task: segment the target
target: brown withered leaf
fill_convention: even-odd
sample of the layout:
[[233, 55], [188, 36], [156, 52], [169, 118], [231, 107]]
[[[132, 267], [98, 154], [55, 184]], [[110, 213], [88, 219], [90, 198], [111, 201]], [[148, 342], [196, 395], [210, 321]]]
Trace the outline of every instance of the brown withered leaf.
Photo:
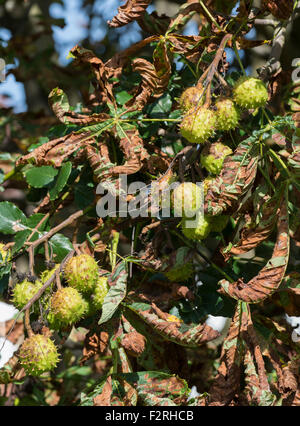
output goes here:
[[[173, 376], [165, 379], [161, 378], [149, 377], [148, 381], [145, 380], [145, 384], [138, 386], [139, 397], [147, 403], [151, 399], [151, 405], [169, 405], [168, 403], [164, 404], [164, 398], [168, 398], [168, 396], [182, 394], [182, 395], [174, 399], [174, 405], [186, 402], [186, 396], [184, 391], [186, 387], [185, 382], [177, 376]], [[144, 378], [147, 379], [147, 373]]]
[[246, 386], [244, 391], [248, 400], [249, 404], [263, 406], [269, 406], [274, 404], [275, 397], [270, 389], [264, 361], [260, 345], [252, 322], [249, 305], [244, 305], [248, 309], [247, 322], [247, 326], [243, 328], [241, 335], [247, 346], [244, 357], [245, 373], [245, 380]]
[[120, 147], [124, 154], [125, 162], [123, 165], [117, 166], [112, 167], [110, 171], [112, 175], [126, 174], [128, 175], [136, 173], [142, 168], [144, 161], [148, 159], [149, 155], [144, 148], [143, 144], [143, 140], [140, 136], [138, 131], [136, 128], [134, 129], [125, 130], [121, 129], [124, 136], [120, 141]]
[[96, 146], [90, 145], [86, 146], [85, 150], [88, 161], [94, 173], [96, 180], [100, 182], [101, 180], [106, 178], [112, 175], [111, 170], [115, 165], [110, 159], [108, 147], [105, 141]]
[[70, 107], [67, 95], [59, 88], [57, 87], [52, 90], [48, 96], [48, 100], [49, 104], [57, 118], [63, 123], [71, 123], [79, 125], [85, 125], [104, 121], [110, 118], [108, 114], [102, 113], [96, 114], [96, 113], [88, 115], [81, 113], [77, 113], [71, 110]]
[[110, 27], [118, 28], [140, 18], [144, 13], [146, 8], [148, 7], [152, 0], [127, 0], [126, 3], [118, 8], [118, 15], [114, 16], [112, 20], [107, 22]]
[[[290, 400], [288, 405], [291, 406], [300, 406], [300, 387], [299, 387], [296, 392], [293, 396], [294, 397]], [[284, 405], [285, 405], [284, 401], [283, 404]]]
[[119, 338], [122, 334], [122, 330], [119, 318], [115, 318], [109, 322], [104, 324], [100, 327], [92, 329], [86, 334], [84, 344], [83, 352], [83, 356], [80, 360], [80, 364], [82, 364], [95, 355], [100, 354], [104, 355], [108, 349], [109, 351], [109, 340], [112, 335], [114, 339]]
[[286, 271], [289, 255], [289, 227], [286, 200], [282, 200], [278, 221], [277, 234], [277, 239], [274, 248], [272, 257], [258, 275], [247, 283], [246, 283], [241, 279], [234, 283], [230, 283], [225, 279], [220, 281], [219, 284], [223, 287], [219, 291], [236, 299], [251, 303], [258, 303], [273, 294], [279, 287]]
[[101, 394], [97, 395], [93, 400], [93, 405], [96, 406], [111, 406], [112, 385], [112, 381], [111, 376], [109, 376], [106, 381], [106, 382], [103, 387]]
[[258, 146], [256, 142], [256, 138], [250, 138], [241, 142], [235, 151], [233, 155], [227, 157], [224, 161], [221, 173], [213, 182], [209, 189], [205, 198], [204, 210], [206, 214], [213, 215], [218, 215], [223, 213], [230, 207], [236, 206], [238, 201], [248, 190], [253, 183], [257, 173], [258, 153]]
[[69, 51], [76, 58], [75, 64], [82, 63], [88, 64], [91, 68], [96, 80], [96, 83], [94, 83], [95, 89], [95, 93], [99, 98], [99, 102], [109, 102], [116, 105], [114, 96], [113, 91], [113, 87], [109, 81], [109, 75], [108, 70], [102, 61], [91, 51], [77, 45]]
[[298, 150], [294, 150], [292, 154], [288, 157], [288, 162], [291, 167], [296, 175], [299, 177], [300, 175], [300, 150], [298, 147]]
[[279, 209], [278, 205], [279, 201], [277, 196], [268, 200], [268, 196], [266, 196], [261, 199], [262, 204], [261, 208], [262, 212], [259, 218], [259, 223], [255, 226], [247, 224], [241, 231], [241, 236], [239, 240], [236, 244], [230, 246], [222, 250], [222, 254], [223, 254], [226, 261], [233, 255], [237, 255], [241, 254], [246, 253], [256, 247], [262, 242], [266, 240], [271, 234], [278, 219]]
[[[180, 54], [185, 56], [190, 62], [195, 63], [199, 62], [199, 60], [204, 50], [208, 43], [208, 40], [201, 36], [187, 36], [176, 34], [171, 34], [168, 39], [172, 47], [172, 52]], [[218, 38], [213, 37], [210, 39], [210, 43], [214, 38], [217, 42]]]
[[64, 160], [68, 158], [69, 156], [80, 148], [89, 143], [93, 142], [93, 138], [89, 132], [85, 132], [77, 133], [72, 132], [72, 133], [50, 141], [45, 143], [38, 147], [28, 154], [21, 157], [17, 160], [16, 165], [24, 165], [28, 163], [31, 163], [39, 166], [44, 165], [52, 165], [56, 167], [60, 167]]
[[274, 404], [275, 397], [270, 390], [264, 365], [262, 364], [261, 370], [262, 370], [260, 375], [256, 367], [255, 359], [249, 348], [247, 348], [244, 359], [245, 371], [245, 380], [246, 386], [244, 390], [248, 404], [250, 405], [269, 406]]
[[300, 112], [297, 112], [292, 115], [294, 116], [292, 116], [295, 123], [295, 126], [298, 128], [300, 128]]
[[247, 312], [242, 311], [243, 304], [238, 304], [227, 335], [223, 343], [220, 362], [220, 366], [217, 375], [213, 381], [212, 385], [209, 392], [210, 396], [208, 405], [213, 406], [222, 406], [229, 405], [239, 393], [240, 389], [240, 382], [241, 364], [243, 355], [243, 351], [241, 342], [240, 333], [241, 329], [247, 325]]
[[159, 86], [157, 86], [155, 91], [153, 95], [155, 97], [159, 97], [163, 94], [166, 89], [168, 85], [171, 74], [171, 68], [169, 48], [169, 44], [162, 38], [157, 44], [153, 53], [153, 61], [157, 76], [159, 79]]
[[156, 97], [161, 96], [164, 92], [166, 88], [167, 81], [164, 75], [161, 77], [158, 76], [155, 66], [150, 62], [145, 59], [141, 58], [137, 58], [132, 61], [132, 71], [140, 74], [142, 79], [141, 83], [135, 91], [133, 98], [126, 103], [126, 107], [130, 108], [134, 108], [134, 110], [138, 110], [142, 109], [148, 103], [152, 96]]
[[169, 340], [182, 346], [193, 347], [197, 347], [205, 343], [218, 337], [221, 334], [206, 324], [202, 324], [195, 326], [188, 326], [179, 322], [181, 321], [172, 321], [168, 320], [170, 315], [161, 311], [153, 302], [149, 308], [135, 310], [132, 306], [128, 306], [142, 319], [162, 337], [167, 340]]
[[138, 356], [142, 354], [145, 348], [145, 342], [146, 340], [144, 336], [136, 331], [132, 331], [130, 332], [125, 334], [121, 341], [121, 344], [125, 350], [129, 353], [129, 355], [137, 357]]
[[97, 333], [95, 332], [89, 332], [86, 337], [85, 340], [83, 351], [83, 356], [80, 360], [80, 364], [82, 364], [86, 362], [86, 361], [94, 356], [99, 353], [102, 354], [107, 350], [108, 346], [109, 336], [107, 332], [108, 331], [101, 331]]

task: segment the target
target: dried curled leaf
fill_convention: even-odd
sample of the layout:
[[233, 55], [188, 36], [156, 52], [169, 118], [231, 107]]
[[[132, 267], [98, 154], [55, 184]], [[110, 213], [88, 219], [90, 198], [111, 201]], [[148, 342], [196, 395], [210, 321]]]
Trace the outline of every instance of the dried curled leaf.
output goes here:
[[118, 8], [118, 14], [110, 21], [108, 21], [108, 25], [115, 28], [123, 26], [131, 22], [140, 18], [144, 13], [146, 8], [148, 7], [152, 0], [127, 0], [126, 3]]
[[138, 72], [142, 77], [142, 81], [137, 89], [134, 97], [128, 102], [127, 101], [126, 107], [133, 107], [138, 110], [143, 108], [148, 102], [152, 94], [156, 91], [156, 87], [159, 86], [159, 82], [154, 65], [145, 59], [141, 58], [138, 58], [132, 61], [132, 68], [134, 72]]
[[281, 205], [278, 221], [277, 236], [277, 240], [275, 244], [272, 257], [258, 275], [247, 283], [246, 283], [241, 279], [234, 283], [230, 283], [226, 280], [222, 280], [218, 283], [222, 286], [221, 292], [227, 294], [236, 299], [251, 303], [258, 303], [273, 294], [279, 287], [286, 271], [289, 255], [289, 244], [288, 221], [288, 217], [286, 201], [284, 200]]
[[142, 308], [137, 302], [137, 304], [133, 303], [127, 307], [133, 311], [161, 336], [165, 339], [183, 346], [192, 347], [197, 347], [205, 343], [218, 337], [221, 334], [206, 324], [202, 324], [195, 326], [188, 326], [177, 321], [168, 321], [169, 315], [163, 312], [153, 303], [150, 305], [143, 304]]
[[142, 371], [136, 373], [117, 375], [119, 379], [123, 378], [136, 389], [139, 397], [143, 402], [143, 405], [150, 406], [174, 406], [186, 403], [189, 392], [188, 384], [182, 379], [175, 375], [168, 374], [163, 372], [153, 371]]
[[[140, 85], [139, 85], [133, 98], [126, 103], [126, 107], [131, 107], [135, 110], [141, 110], [148, 103], [151, 97], [160, 97], [164, 92], [169, 81], [170, 71], [171, 69], [165, 48], [162, 49], [162, 57], [156, 57], [155, 65], [143, 58], [137, 58], [132, 61], [132, 71], [140, 74], [142, 78]], [[160, 54], [158, 50], [156, 54]]]
[[271, 199], [267, 196], [262, 197], [261, 202], [262, 203], [260, 215], [258, 216], [259, 220], [257, 225], [255, 226], [251, 223], [245, 227], [241, 231], [241, 236], [239, 241], [235, 244], [225, 248], [222, 252], [227, 261], [231, 255], [238, 255], [246, 253], [256, 247], [262, 242], [266, 240], [271, 234], [277, 221], [279, 212], [278, 203], [279, 201], [277, 195]]
[[138, 356], [142, 354], [145, 349], [145, 342], [146, 340], [144, 336], [136, 331], [132, 331], [130, 332], [125, 334], [125, 335], [121, 341], [121, 344], [125, 350], [126, 351], [132, 356]]
[[238, 147], [232, 156], [228, 156], [224, 161], [221, 173], [212, 183], [205, 198], [205, 203], [204, 208], [206, 213], [210, 215], [219, 215], [226, 211], [230, 207], [234, 207], [239, 199], [244, 195], [253, 183], [257, 173], [258, 153], [258, 145], [255, 137], [251, 137], [240, 143]]
[[60, 167], [65, 159], [67, 159], [69, 156], [80, 148], [94, 141], [92, 134], [90, 132], [86, 132], [76, 133], [72, 132], [72, 133], [50, 141], [43, 144], [35, 149], [30, 153], [19, 158], [16, 164], [17, 166], [24, 165], [28, 163], [32, 163], [39, 166], [44, 165], [52, 165], [56, 167]]
[[70, 54], [76, 59], [76, 63], [87, 63], [91, 68], [96, 80], [94, 84], [95, 88], [95, 94], [99, 102], [107, 102], [115, 104], [115, 99], [113, 93], [113, 88], [112, 84], [108, 81], [110, 76], [109, 71], [102, 61], [91, 51], [77, 45], [72, 49], [71, 48]]
[[96, 406], [111, 406], [112, 385], [112, 381], [111, 376], [109, 376], [106, 381], [103, 387], [102, 392], [93, 399], [93, 405]]
[[247, 345], [244, 357], [245, 373], [245, 381], [246, 385], [244, 390], [248, 403], [252, 405], [267, 406], [273, 405], [276, 398], [274, 394], [270, 390], [270, 388], [261, 349], [252, 321], [249, 306], [248, 308], [248, 316], [247, 327], [242, 331], [242, 336]]
[[111, 175], [111, 171], [115, 164], [111, 162], [108, 147], [105, 142], [104, 143], [100, 143], [97, 147], [90, 145], [85, 148], [87, 159], [94, 173], [96, 180], [100, 182], [101, 180], [105, 179]]
[[149, 158], [148, 152], [144, 149], [143, 144], [143, 140], [140, 136], [138, 130], [134, 128], [135, 129], [123, 130], [119, 125], [119, 132], [125, 136], [120, 139], [120, 147], [123, 151], [125, 160], [125, 164], [118, 166], [114, 166], [110, 171], [112, 175], [126, 174], [128, 175], [136, 173], [141, 169], [145, 160]]
[[210, 391], [209, 406], [216, 406], [229, 405], [231, 402], [239, 392], [240, 386], [240, 373], [242, 358], [242, 347], [240, 337], [240, 332], [242, 324], [242, 321], [247, 324], [247, 316], [242, 310], [242, 304], [238, 304], [227, 335], [223, 343], [220, 362], [220, 366], [217, 375], [212, 384]]
[[107, 114], [104, 113], [87, 115], [85, 114], [76, 113], [73, 111], [71, 111], [67, 95], [61, 89], [57, 87], [52, 90], [49, 95], [48, 98], [49, 103], [54, 113], [59, 120], [63, 123], [71, 123], [79, 125], [85, 125], [104, 121], [110, 118]]
[[204, 37], [200, 36], [187, 36], [176, 34], [171, 34], [168, 38], [172, 47], [172, 52], [180, 54], [185, 56], [190, 62], [194, 63], [198, 63], [201, 56], [208, 42]]

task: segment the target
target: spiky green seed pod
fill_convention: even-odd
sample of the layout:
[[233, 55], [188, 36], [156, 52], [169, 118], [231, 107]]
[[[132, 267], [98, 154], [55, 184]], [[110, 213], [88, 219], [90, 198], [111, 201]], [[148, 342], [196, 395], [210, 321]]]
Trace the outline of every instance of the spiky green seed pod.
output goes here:
[[208, 218], [211, 224], [211, 231], [214, 232], [222, 232], [225, 228], [227, 225], [229, 220], [229, 216], [225, 215], [218, 215], [220, 216], [216, 216], [208, 217]]
[[217, 118], [217, 129], [221, 131], [228, 131], [233, 129], [237, 127], [240, 116], [238, 109], [232, 100], [228, 98], [224, 98], [219, 100], [215, 103]]
[[202, 197], [202, 191], [201, 187], [191, 182], [184, 182], [178, 186], [174, 189], [172, 199], [175, 217], [193, 217], [199, 209], [201, 205]]
[[236, 104], [243, 108], [250, 109], [261, 107], [265, 105], [268, 100], [268, 93], [267, 89], [265, 85], [261, 80], [257, 78], [244, 76], [239, 79], [234, 87], [233, 92], [233, 97]]
[[217, 125], [217, 120], [215, 112], [205, 107], [201, 107], [195, 111], [187, 113], [187, 115], [183, 119], [180, 126], [180, 131], [183, 137], [185, 137], [190, 143], [194, 143], [199, 144], [206, 142], [214, 133]]
[[102, 276], [104, 277], [99, 277], [95, 288], [92, 297], [92, 302], [94, 307], [98, 310], [102, 308], [103, 302], [105, 297], [108, 292], [109, 288], [110, 288], [108, 284], [108, 277], [106, 276]]
[[19, 355], [20, 363], [28, 375], [38, 376], [42, 374], [55, 368], [59, 360], [59, 355], [56, 347], [52, 340], [44, 335], [36, 334], [26, 339], [23, 343], [19, 351]]
[[65, 266], [64, 271], [64, 276], [69, 285], [74, 288], [83, 293], [91, 293], [95, 286], [98, 279], [98, 267], [97, 263], [93, 257], [87, 254], [82, 254], [78, 256], [73, 257], [69, 260]]
[[48, 320], [50, 324], [53, 328], [58, 328], [76, 323], [78, 321], [83, 318], [88, 309], [87, 301], [83, 298], [81, 294], [74, 288], [70, 287], [63, 287], [53, 294], [50, 300], [50, 311], [48, 316]]
[[56, 264], [55, 267], [50, 270], [47, 269], [42, 272], [40, 276], [40, 279], [43, 284], [54, 274], [56, 270], [60, 265], [61, 264]]
[[0, 260], [0, 267], [11, 260], [11, 250], [6, 250], [4, 244], [0, 243], [0, 255], [1, 253]]
[[188, 87], [182, 94], [179, 101], [180, 107], [183, 111], [187, 112], [193, 108], [202, 106], [204, 102], [203, 90], [203, 86], [201, 85], [200, 87], [192, 86], [193, 87]]
[[[50, 270], [47, 269], [43, 271], [40, 275], [40, 281], [43, 283], [41, 284], [45, 284], [51, 276], [55, 273], [56, 269], [60, 267], [60, 264], [56, 264], [55, 267]], [[50, 295], [48, 294], [55, 288], [56, 284], [56, 280], [54, 277], [54, 281], [50, 284], [52, 285], [48, 286], [44, 294], [43, 298], [44, 302], [46, 298], [47, 299], [46, 295]], [[60, 274], [60, 278], [62, 275], [63, 274]]]
[[[182, 229], [183, 234], [188, 238], [192, 240], [202, 240], [206, 238], [209, 234], [211, 230], [211, 226], [210, 222], [205, 216], [199, 215], [198, 219], [193, 219], [197, 222], [191, 228], [192, 224], [191, 219], [183, 219], [181, 223]], [[187, 223], [190, 222], [190, 224]]]
[[219, 142], [217, 142], [210, 145], [205, 146], [202, 152], [200, 157], [201, 165], [206, 168], [208, 172], [214, 175], [218, 175], [222, 168], [223, 163], [225, 159], [228, 155], [232, 154], [232, 149], [227, 146]]
[[25, 280], [21, 282], [16, 284], [13, 290], [13, 293], [12, 302], [17, 309], [21, 310], [32, 298], [38, 291], [42, 286], [42, 284], [39, 280], [34, 283], [27, 281], [29, 280]]

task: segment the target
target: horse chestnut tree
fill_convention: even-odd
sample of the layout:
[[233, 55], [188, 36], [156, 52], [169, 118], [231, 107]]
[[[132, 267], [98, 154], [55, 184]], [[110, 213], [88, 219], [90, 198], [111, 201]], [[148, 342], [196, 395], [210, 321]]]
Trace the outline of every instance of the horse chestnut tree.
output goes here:
[[[284, 63], [282, 52], [290, 47], [286, 27], [299, 24], [299, 2], [288, 0], [254, 2], [246, 0], [227, 2], [212, 0], [193, 0], [181, 5], [173, 16], [148, 11], [152, 0], [127, 0], [107, 24], [111, 36], [120, 27], [139, 26], [143, 39], [118, 52], [111, 48], [93, 50], [88, 42], [75, 45], [68, 54], [73, 64], [65, 68], [53, 65], [48, 50], [41, 62], [47, 61], [47, 68], [39, 68], [38, 82], [49, 91], [48, 99], [53, 115], [28, 111], [19, 115], [1, 108], [0, 132], [4, 142], [0, 160], [2, 192], [0, 206], [0, 299], [14, 305], [19, 314], [8, 325], [7, 338], [24, 341], [14, 355], [0, 370], [0, 404], [81, 405], [217, 406], [300, 405], [300, 346], [286, 317], [300, 315], [299, 289], [300, 281], [300, 150], [299, 81], [293, 81], [293, 64]], [[36, 34], [29, 34], [22, 47], [15, 36], [2, 48], [28, 66], [9, 70], [22, 80], [37, 75], [38, 53], [35, 62], [28, 59], [34, 50]], [[269, 45], [269, 55], [255, 68], [252, 49]], [[227, 318], [228, 327], [221, 330], [211, 321], [214, 316]], [[41, 34], [51, 33], [48, 20], [41, 20]], [[189, 36], [188, 23], [198, 27], [197, 33]], [[22, 200], [12, 196], [14, 189], [24, 194]], [[73, 86], [76, 96], [67, 97]], [[197, 396], [190, 391], [197, 386]]]

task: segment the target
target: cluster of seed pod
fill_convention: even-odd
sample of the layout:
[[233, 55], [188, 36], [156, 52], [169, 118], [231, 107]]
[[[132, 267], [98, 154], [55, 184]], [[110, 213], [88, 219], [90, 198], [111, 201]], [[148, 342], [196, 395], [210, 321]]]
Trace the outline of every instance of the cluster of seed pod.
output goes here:
[[227, 131], [235, 129], [238, 125], [240, 118], [240, 109], [253, 109], [264, 106], [268, 99], [268, 92], [264, 83], [258, 78], [243, 76], [236, 83], [232, 92], [232, 97], [219, 97], [216, 101], [212, 109], [204, 103], [203, 88], [199, 87], [191, 87], [185, 90], [180, 99], [180, 106], [182, 110], [186, 112], [180, 126], [180, 130], [182, 135], [188, 142], [192, 143], [201, 144], [206, 142], [214, 135], [215, 131]]
[[[81, 254], [70, 259], [63, 268], [63, 278], [66, 285], [60, 286], [54, 292], [52, 287], [48, 287], [42, 296], [39, 300], [42, 304], [47, 312], [47, 324], [51, 330], [61, 330], [76, 323], [83, 318], [95, 313], [102, 308], [103, 302], [109, 288], [108, 281], [108, 273], [99, 273], [99, 268], [97, 263], [93, 257], [87, 254]], [[59, 360], [59, 355], [56, 346], [50, 337], [39, 334], [34, 334], [26, 339], [20, 348], [19, 353], [20, 363], [28, 375], [39, 375], [56, 367]], [[32, 282], [26, 279], [16, 284], [13, 290], [12, 301], [16, 308], [21, 309], [27, 304], [49, 278], [56, 273], [56, 269], [61, 265], [56, 265], [53, 269], [44, 271], [36, 281]]]
[[[257, 78], [244, 76], [239, 79], [233, 88], [231, 97], [219, 97], [216, 101], [213, 108], [208, 106], [204, 102], [204, 91], [203, 86], [199, 85], [191, 87], [185, 90], [181, 96], [180, 101], [180, 107], [186, 113], [181, 123], [180, 128], [181, 133], [189, 143], [203, 144], [209, 141], [216, 131], [226, 132], [235, 129], [238, 125], [241, 115], [241, 109], [254, 109], [264, 106], [268, 99], [268, 92], [266, 87], [262, 81]], [[221, 142], [216, 142], [211, 144], [207, 143], [202, 150], [200, 158], [201, 165], [206, 169], [209, 175], [204, 181], [204, 196], [221, 170], [226, 157], [232, 154], [231, 148]], [[229, 217], [224, 215], [213, 217], [199, 215], [195, 226], [191, 226], [187, 224], [190, 219], [190, 212], [183, 210], [181, 225], [183, 234], [188, 238], [194, 240], [201, 240], [206, 238], [211, 231], [216, 232], [220, 232], [226, 227]], [[197, 201], [201, 195], [200, 193], [201, 189], [191, 182], [184, 182], [173, 192], [174, 204], [174, 209], [184, 204], [193, 210]]]

